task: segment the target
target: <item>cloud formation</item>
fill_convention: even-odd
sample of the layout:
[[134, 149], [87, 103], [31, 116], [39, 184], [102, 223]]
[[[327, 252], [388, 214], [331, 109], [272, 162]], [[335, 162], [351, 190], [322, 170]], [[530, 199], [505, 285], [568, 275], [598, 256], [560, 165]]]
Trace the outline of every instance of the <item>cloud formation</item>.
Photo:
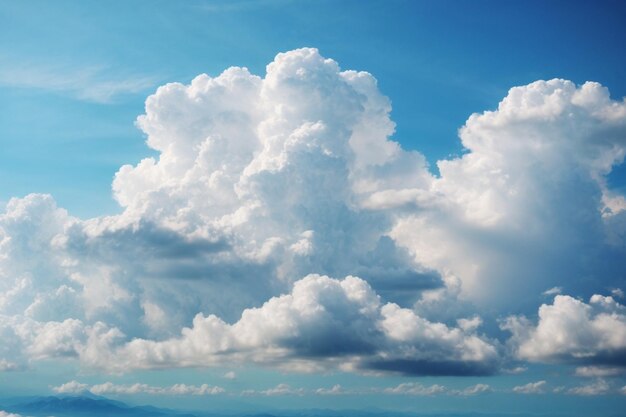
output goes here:
[[80, 383], [76, 381], [71, 381], [51, 389], [55, 392], [62, 394], [81, 394], [87, 391], [97, 395], [115, 395], [119, 394], [126, 395], [139, 394], [162, 395], [193, 395], [198, 396], [222, 394], [226, 391], [218, 386], [210, 386], [206, 383], [199, 386], [182, 384], [177, 384], [167, 387], [161, 387], [138, 383], [127, 385], [123, 385], [106, 382], [101, 384], [91, 385]]
[[609, 393], [611, 389], [610, 385], [604, 379], [599, 379], [594, 382], [584, 385], [572, 388], [567, 391], [567, 393], [575, 395], [586, 396], [591, 396], [604, 395]]
[[7, 411], [0, 410], [0, 417], [22, 417], [22, 416], [18, 414], [11, 413], [5, 412]]
[[541, 394], [545, 393], [545, 387], [548, 383], [544, 380], [539, 381], [527, 383], [528, 384], [513, 387], [513, 392], [521, 394]]
[[[472, 115], [459, 131], [465, 154], [438, 162], [439, 175], [432, 175], [423, 154], [403, 149], [391, 139], [395, 127], [390, 117], [391, 105], [369, 72], [342, 71], [337, 63], [309, 47], [277, 55], [262, 78], [236, 66], [215, 77], [202, 74], [187, 84], [165, 84], [146, 100], [146, 110], [136, 121], [157, 156], [119, 168], [111, 188], [123, 211], [117, 215], [80, 220], [58, 206], [51, 196], [35, 194], [10, 200], [0, 218], [0, 336], [13, 342], [0, 346], [0, 370], [11, 370], [45, 358], [76, 358], [86, 365], [115, 371], [246, 362], [295, 370], [340, 369], [362, 372], [393, 372], [414, 375], [481, 375], [496, 372], [501, 359], [497, 342], [478, 331], [484, 319], [476, 314], [479, 305], [504, 315], [531, 309], [527, 302], [542, 294], [598, 292], [608, 287], [620, 294], [623, 283], [626, 199], [608, 186], [606, 177], [626, 154], [626, 104], [611, 99], [607, 89], [592, 81], [579, 86], [565, 80], [540, 81], [511, 89], [496, 110]], [[509, 318], [504, 327], [513, 334], [510, 344], [516, 358], [532, 361], [570, 362], [582, 366], [620, 366], [625, 346], [623, 307], [610, 297], [592, 299], [589, 305], [558, 294], [552, 306], [542, 305], [537, 327], [521, 315]], [[573, 318], [583, 319], [583, 331], [568, 334]]]
[[159, 342], [137, 338], [121, 345], [88, 343], [82, 350], [83, 359], [94, 365], [111, 370], [120, 370], [180, 366], [206, 366], [229, 362], [254, 362], [291, 370], [312, 370], [337, 367], [347, 371], [376, 369], [415, 375], [428, 375], [464, 373], [471, 375], [489, 374], [495, 371], [498, 359], [497, 349], [491, 342], [476, 333], [476, 329], [451, 328], [441, 323], [432, 323], [418, 316], [412, 311], [391, 303], [382, 304], [380, 298], [364, 280], [354, 277], [337, 280], [325, 276], [311, 275], [295, 283], [291, 293], [272, 298], [259, 308], [244, 310], [240, 320], [230, 325], [214, 315], [205, 316], [199, 313], [194, 319], [192, 327], [183, 329], [181, 336]]
[[552, 304], [544, 304], [539, 308], [537, 325], [522, 316], [511, 316], [502, 324], [502, 328], [512, 332], [511, 345], [517, 358], [538, 362], [552, 362], [571, 363], [579, 365], [588, 365], [579, 368], [578, 373], [601, 376], [603, 368], [606, 372], [614, 372], [616, 368], [623, 368], [626, 357], [626, 308], [611, 297], [596, 294], [591, 297], [588, 303], [563, 295], [557, 295]]

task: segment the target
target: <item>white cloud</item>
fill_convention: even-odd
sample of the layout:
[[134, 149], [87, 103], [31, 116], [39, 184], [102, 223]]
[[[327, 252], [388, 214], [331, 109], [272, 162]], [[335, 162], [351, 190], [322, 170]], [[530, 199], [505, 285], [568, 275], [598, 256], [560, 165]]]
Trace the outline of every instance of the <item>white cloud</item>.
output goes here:
[[89, 386], [88, 384], [81, 383], [77, 381], [73, 380], [59, 386], [53, 387], [52, 386], [52, 390], [57, 393], [66, 394], [72, 394], [81, 393], [88, 390]]
[[7, 411], [0, 410], [0, 417], [22, 417], [22, 416], [18, 414], [11, 413], [5, 412]]
[[11, 371], [16, 370], [19, 368], [17, 364], [8, 361], [4, 359], [0, 359], [0, 372]]
[[475, 385], [474, 385], [458, 391], [455, 391], [455, 394], [465, 396], [471, 396], [489, 392], [493, 391], [492, 390], [492, 389], [488, 384], [484, 384], [480, 383]]
[[235, 372], [233, 371], [228, 371], [222, 376], [226, 379], [233, 380], [237, 378], [237, 376]]
[[545, 389], [547, 383], [544, 379], [540, 381], [527, 383], [528, 384], [513, 387], [513, 392], [521, 394], [542, 394], [546, 392]]
[[[87, 363], [109, 370], [124, 371], [135, 369], [180, 366], [207, 366], [241, 361], [258, 363], [290, 370], [310, 370], [326, 368], [338, 368], [348, 371], [368, 369], [425, 375], [484, 374], [494, 372], [498, 358], [497, 350], [491, 342], [476, 334], [473, 329], [450, 328], [444, 324], [430, 322], [418, 316], [411, 310], [402, 308], [392, 303], [382, 304], [379, 297], [365, 281], [355, 277], [338, 280], [323, 276], [311, 275], [295, 283], [291, 293], [272, 298], [260, 307], [245, 310], [238, 322], [228, 324], [216, 316], [199, 314], [194, 319], [192, 327], [183, 329], [181, 336], [159, 342], [150, 340], [138, 339], [119, 345], [109, 343], [103, 346], [88, 342], [82, 357]], [[110, 352], [109, 356], [99, 354], [100, 349]]]
[[405, 395], [424, 396], [428, 396], [445, 393], [447, 390], [447, 388], [441, 385], [435, 384], [429, 386], [425, 386], [421, 384], [415, 383], [402, 383], [397, 386], [384, 389], [383, 392], [387, 394], [398, 394]]
[[[603, 197], [607, 192], [604, 176], [623, 160], [626, 145], [626, 104], [612, 101], [606, 88], [591, 82], [578, 87], [569, 81], [555, 79], [512, 88], [496, 110], [472, 115], [460, 131], [461, 140], [467, 152], [459, 158], [437, 162], [441, 176], [433, 181], [427, 197], [414, 200], [422, 209], [400, 217], [390, 234], [396, 242], [409, 249], [420, 264], [461, 280], [461, 296], [491, 307], [505, 309], [523, 305], [524, 301], [548, 287], [559, 287], [567, 278], [567, 288], [577, 291], [589, 286], [588, 276], [605, 276], [596, 283], [596, 291], [615, 279], [624, 268], [623, 257], [611, 255], [606, 242], [611, 227], [624, 231], [623, 211], [613, 210], [609, 216], [602, 217]], [[579, 253], [589, 254], [583, 261]]]
[[[619, 286], [617, 271], [624, 270], [623, 237], [626, 215], [618, 193], [608, 188], [605, 177], [625, 154], [626, 104], [611, 100], [608, 91], [597, 83], [574, 84], [564, 80], [541, 81], [511, 89], [495, 111], [472, 115], [459, 132], [466, 151], [462, 157], [438, 162], [440, 176], [432, 175], [422, 154], [404, 150], [391, 139], [395, 126], [390, 118], [391, 102], [382, 95], [372, 74], [341, 70], [337, 62], [323, 57], [314, 49], [306, 48], [278, 55], [261, 78], [242, 68], [230, 68], [217, 76], [199, 75], [189, 84], [165, 84], [146, 100], [146, 112], [136, 120], [157, 156], [119, 168], [113, 183], [113, 194], [124, 210], [120, 215], [79, 220], [57, 206], [51, 196], [33, 195], [10, 200], [0, 218], [0, 333], [13, 341], [0, 349], [0, 359], [14, 364], [54, 357], [79, 358], [83, 364], [118, 370], [250, 362], [293, 370], [340, 369], [447, 375], [487, 374], [498, 368], [497, 344], [477, 333], [482, 321], [472, 303], [507, 313], [546, 288], [563, 286], [574, 291]], [[611, 309], [611, 299], [595, 299], [588, 321], [594, 337], [565, 335], [566, 343], [519, 317], [510, 319], [519, 358], [533, 360], [580, 359], [591, 351], [599, 361], [623, 348], [621, 332], [610, 335], [605, 326], [622, 327], [622, 312], [595, 314], [596, 309]], [[552, 321], [570, 325], [567, 318]]]
[[[621, 366], [626, 348], [626, 308], [611, 298], [593, 294], [588, 304], [566, 295], [557, 295], [551, 305], [543, 304], [539, 309], [539, 319], [536, 325], [526, 318], [519, 316], [510, 317], [502, 324], [502, 328], [512, 332], [511, 345], [518, 358], [541, 362], [563, 362], [590, 365]], [[592, 368], [586, 368], [590, 372]]]
[[493, 391], [489, 385], [480, 383], [461, 389], [450, 389], [442, 385], [436, 384], [428, 386], [417, 383], [402, 383], [394, 387], [389, 387], [382, 390], [381, 393], [393, 395], [401, 395], [424, 396], [441, 395], [443, 394], [457, 396], [473, 396]]
[[275, 387], [264, 390], [244, 390], [241, 394], [245, 396], [253, 396], [257, 395], [264, 396], [290, 396], [294, 395], [299, 396], [305, 395], [306, 390], [302, 388], [293, 388], [289, 385], [284, 383], [280, 383]]
[[507, 369], [505, 369], [501, 370], [505, 373], [510, 374], [520, 374], [525, 372], [529, 369], [527, 367], [523, 366], [518, 366], [513, 368]]
[[193, 395], [198, 396], [222, 394], [226, 391], [222, 387], [216, 386], [210, 386], [206, 383], [199, 386], [182, 384], [176, 384], [166, 387], [151, 386], [146, 384], [137, 383], [128, 385], [115, 384], [110, 382], [106, 382], [101, 384], [91, 385], [80, 383], [76, 381], [71, 381], [56, 387], [51, 388], [58, 393], [69, 393], [76, 394], [88, 391], [97, 395], [119, 394], [124, 395], [142, 394], [159, 395]]
[[319, 388], [315, 390], [315, 394], [320, 395], [339, 395], [346, 394], [346, 390], [343, 389], [341, 385], [337, 384], [336, 384], [329, 388]]
[[610, 392], [610, 386], [604, 379], [599, 379], [594, 382], [589, 384], [569, 389], [567, 393], [575, 395], [586, 396], [591, 396], [604, 395]]
[[575, 376], [590, 377], [606, 377], [617, 376], [626, 373], [626, 369], [619, 367], [593, 366], [583, 366], [581, 367], [577, 367], [575, 371]]
[[542, 294], [547, 296], [561, 294], [562, 292], [562, 287], [553, 287], [543, 292]]

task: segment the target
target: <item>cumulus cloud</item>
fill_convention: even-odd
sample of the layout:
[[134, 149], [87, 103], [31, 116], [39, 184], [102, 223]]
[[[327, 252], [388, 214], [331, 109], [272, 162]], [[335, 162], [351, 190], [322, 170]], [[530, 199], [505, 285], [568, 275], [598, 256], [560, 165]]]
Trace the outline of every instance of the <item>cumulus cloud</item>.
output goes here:
[[[78, 358], [83, 364], [115, 370], [249, 362], [295, 370], [330, 369], [433, 375], [471, 375], [492, 373], [498, 366], [497, 343], [477, 332], [484, 319], [475, 315], [477, 305], [520, 311], [522, 304], [547, 288], [563, 286], [577, 293], [622, 286], [626, 213], [623, 196], [608, 187], [606, 177], [626, 154], [626, 104], [611, 99], [607, 89], [592, 81], [579, 86], [565, 80], [540, 81], [511, 89], [496, 110], [472, 115], [459, 132], [466, 151], [461, 157], [437, 162], [439, 175], [432, 175], [423, 154], [403, 149], [391, 139], [395, 126], [390, 118], [391, 106], [370, 73], [345, 70], [310, 47], [276, 55], [263, 78], [236, 66], [215, 77], [202, 74], [187, 84], [173, 83], [162, 86], [146, 100], [145, 113], [136, 121], [156, 155], [119, 169], [111, 186], [122, 209], [122, 214], [80, 220], [58, 206], [50, 195], [31, 195], [10, 200], [0, 216], [0, 334], [13, 342], [0, 346], [0, 362], [20, 366], [32, 359]], [[595, 309], [611, 309], [610, 302], [597, 300], [588, 314], [590, 333], [565, 344], [520, 316], [508, 320], [518, 358], [532, 360], [569, 359], [583, 366], [612, 364], [623, 348], [621, 332], [609, 337], [604, 326], [623, 326], [623, 312], [594, 313]], [[553, 307], [565, 303], [558, 294]]]
[[421, 384], [415, 383], [402, 383], [397, 386], [384, 389], [383, 392], [387, 394], [415, 395], [418, 396], [427, 396], [444, 393], [447, 390], [446, 387], [438, 384], [434, 384], [429, 386], [425, 386]]
[[458, 396], [472, 396], [493, 391], [489, 385], [481, 383], [461, 389], [451, 389], [439, 384], [435, 384], [428, 386], [417, 383], [402, 383], [394, 387], [389, 387], [379, 391], [385, 394], [396, 395], [427, 396], [438, 395], [442, 394]]
[[595, 382], [577, 387], [572, 388], [567, 391], [567, 393], [575, 395], [586, 396], [591, 396], [604, 395], [610, 393], [610, 385], [606, 381], [602, 379], [595, 380]]
[[626, 373], [626, 369], [622, 367], [591, 366], [582, 366], [576, 368], [575, 373], [576, 376], [589, 377], [604, 377], [617, 376]]
[[0, 417], [22, 417], [22, 416], [18, 414], [11, 413], [5, 412], [7, 411], [0, 410]]
[[210, 386], [206, 383], [199, 386], [182, 384], [176, 384], [166, 387], [151, 386], [146, 384], [137, 383], [128, 385], [123, 385], [106, 382], [101, 384], [91, 385], [80, 383], [76, 381], [72, 381], [52, 388], [56, 393], [71, 394], [79, 394], [87, 391], [97, 395], [118, 394], [126, 395], [139, 394], [162, 395], [194, 395], [198, 396], [222, 394], [226, 391], [222, 387], [216, 386]]
[[302, 388], [292, 388], [289, 384], [281, 383], [275, 387], [264, 390], [246, 390], [242, 391], [241, 395], [246, 396], [257, 396], [255, 395], [264, 396], [290, 396], [294, 395], [301, 396], [305, 394], [306, 390]]
[[521, 394], [541, 394], [545, 393], [545, 388], [547, 383], [544, 379], [540, 381], [527, 383], [528, 384], [513, 387], [513, 392]]
[[502, 328], [512, 332], [511, 345], [517, 358], [540, 362], [560, 362], [594, 366], [595, 367], [580, 368], [580, 372], [589, 374], [601, 372], [596, 366], [612, 367], [623, 367], [626, 356], [626, 308], [609, 296], [593, 295], [588, 303], [565, 295], [557, 295], [552, 304], [544, 304], [539, 308], [537, 325], [522, 316], [511, 316], [502, 324]]
[[71, 393], [81, 393], [88, 390], [89, 386], [88, 384], [81, 383], [77, 381], [73, 380], [58, 386], [51, 388], [55, 392], [64, 394]]
[[83, 355], [85, 360], [105, 369], [121, 370], [176, 366], [207, 366], [231, 361], [255, 362], [291, 370], [313, 370], [331, 367], [346, 370], [383, 370], [415, 375], [488, 374], [496, 370], [498, 358], [497, 348], [488, 340], [477, 334], [474, 329], [451, 328], [442, 323], [432, 323], [418, 316], [412, 311], [391, 303], [382, 303], [380, 298], [364, 280], [354, 277], [339, 280], [317, 275], [310, 275], [294, 284], [292, 292], [269, 300], [262, 307], [245, 310], [238, 322], [228, 324], [215, 315], [196, 315], [192, 327], [183, 329], [181, 336], [159, 342], [139, 338], [120, 345], [106, 345], [104, 349], [110, 356], [99, 354], [100, 345]]
[[18, 365], [12, 362], [10, 362], [4, 359], [1, 359], [0, 362], [0, 372], [7, 371], [17, 370], [18, 369]]
[[605, 243], [615, 237], [614, 242], [623, 242], [624, 211], [618, 206], [608, 207], [605, 176], [616, 165], [622, 163], [626, 147], [626, 104], [611, 100], [607, 89], [592, 81], [578, 87], [570, 81], [555, 79], [512, 88], [496, 110], [472, 115], [460, 131], [460, 138], [467, 152], [459, 158], [437, 162], [441, 177], [432, 180], [428, 201], [433, 210], [420, 210], [401, 217], [395, 224], [390, 234], [396, 242], [410, 250], [417, 262], [461, 281], [461, 295], [482, 304], [499, 308], [526, 307], [523, 303], [550, 286], [559, 287], [567, 279], [567, 288], [577, 292], [589, 291], [589, 276], [594, 277], [595, 291], [601, 290], [608, 282], [621, 282], [619, 271], [624, 269], [622, 251]]
[[347, 392], [343, 389], [341, 385], [337, 384], [336, 384], [330, 388], [319, 388], [315, 390], [315, 394], [320, 395], [341, 395], [346, 393]]
[[492, 389], [488, 384], [484, 384], [480, 383], [475, 385], [474, 385], [461, 390], [454, 391], [455, 394], [465, 396], [471, 396], [489, 392], [493, 391], [492, 390]]

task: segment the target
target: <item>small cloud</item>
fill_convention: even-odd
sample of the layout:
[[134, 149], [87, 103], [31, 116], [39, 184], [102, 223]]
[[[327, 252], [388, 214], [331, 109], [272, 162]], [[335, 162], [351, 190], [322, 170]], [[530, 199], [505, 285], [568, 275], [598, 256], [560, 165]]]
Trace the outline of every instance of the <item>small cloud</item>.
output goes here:
[[572, 388], [567, 391], [570, 394], [584, 396], [590, 396], [603, 395], [608, 393], [610, 389], [609, 385], [606, 381], [602, 379], [598, 379], [598, 380], [590, 384]]
[[483, 393], [491, 392], [492, 390], [490, 386], [486, 384], [479, 384], [481, 383], [474, 385], [466, 388], [462, 390], [454, 392], [455, 394], [463, 396], [470, 396], [477, 395]]
[[611, 367], [589, 366], [584, 366], [580, 367], [577, 367], [575, 373], [576, 376], [587, 377], [604, 377], [617, 376], [625, 373], [626, 369], [619, 367]]
[[235, 372], [233, 371], [227, 371], [223, 376], [223, 378], [227, 379], [232, 380], [236, 379], [237, 376]]
[[302, 388], [293, 388], [289, 385], [284, 383], [280, 383], [276, 387], [264, 390], [246, 390], [242, 391], [241, 395], [246, 396], [290, 396], [294, 395], [301, 396], [305, 394], [305, 390]]
[[624, 298], [624, 292], [623, 290], [619, 288], [614, 288], [616, 289], [611, 290], [611, 294], [616, 297], [619, 298]]
[[519, 374], [527, 371], [528, 369], [527, 367], [523, 366], [519, 366], [514, 368], [508, 369], [504, 369], [503, 372], [507, 374]]
[[465, 318], [457, 319], [457, 323], [459, 327], [460, 328], [466, 332], [472, 332], [482, 325], [482, 320], [479, 316], [475, 316], [469, 319]]
[[22, 416], [18, 414], [8, 413], [5, 411], [0, 410], [0, 417], [22, 417]]
[[557, 295], [562, 293], [562, 287], [555, 286], [543, 292], [542, 295], [546, 296]]
[[402, 395], [425, 396], [429, 396], [443, 393], [447, 391], [446, 387], [436, 384], [429, 386], [425, 386], [420, 384], [414, 383], [402, 383], [395, 387], [384, 388], [383, 392], [387, 394]]
[[341, 386], [341, 385], [337, 384], [330, 388], [319, 388], [314, 392], [318, 395], [338, 395], [345, 394], [345, 392]]
[[15, 363], [14, 362], [10, 362], [4, 359], [0, 359], [0, 372], [13, 371], [17, 370], [21, 367]]
[[9, 413], [2, 410], [0, 410], [0, 417], [22, 417], [21, 415], [12, 413]]
[[88, 390], [88, 384], [80, 383], [74, 380], [71, 381], [56, 387], [53, 387], [52, 390], [57, 393], [70, 394], [80, 393]]
[[521, 394], [543, 394], [545, 391], [545, 385], [548, 383], [544, 380], [540, 380], [542, 381], [533, 382], [523, 385], [514, 387], [513, 392]]

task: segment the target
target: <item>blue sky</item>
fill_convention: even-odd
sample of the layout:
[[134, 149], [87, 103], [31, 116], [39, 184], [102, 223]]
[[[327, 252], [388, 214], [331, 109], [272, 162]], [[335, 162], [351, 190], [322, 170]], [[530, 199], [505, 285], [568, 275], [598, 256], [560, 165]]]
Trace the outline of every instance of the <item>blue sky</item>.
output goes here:
[[[626, 333], [625, 288], [626, 170], [622, 164], [626, 147], [626, 67], [621, 40], [626, 38], [626, 7], [620, 2], [525, 1], [192, 1], [0, 2], [0, 259], [0, 385], [3, 395], [68, 393], [88, 390], [130, 402], [174, 406], [183, 396], [191, 408], [311, 408], [326, 400], [328, 407], [503, 412], [515, 404], [537, 413], [615, 413], [624, 405]], [[166, 390], [177, 383], [192, 387], [186, 395]], [[219, 390], [189, 393], [203, 384]]]

